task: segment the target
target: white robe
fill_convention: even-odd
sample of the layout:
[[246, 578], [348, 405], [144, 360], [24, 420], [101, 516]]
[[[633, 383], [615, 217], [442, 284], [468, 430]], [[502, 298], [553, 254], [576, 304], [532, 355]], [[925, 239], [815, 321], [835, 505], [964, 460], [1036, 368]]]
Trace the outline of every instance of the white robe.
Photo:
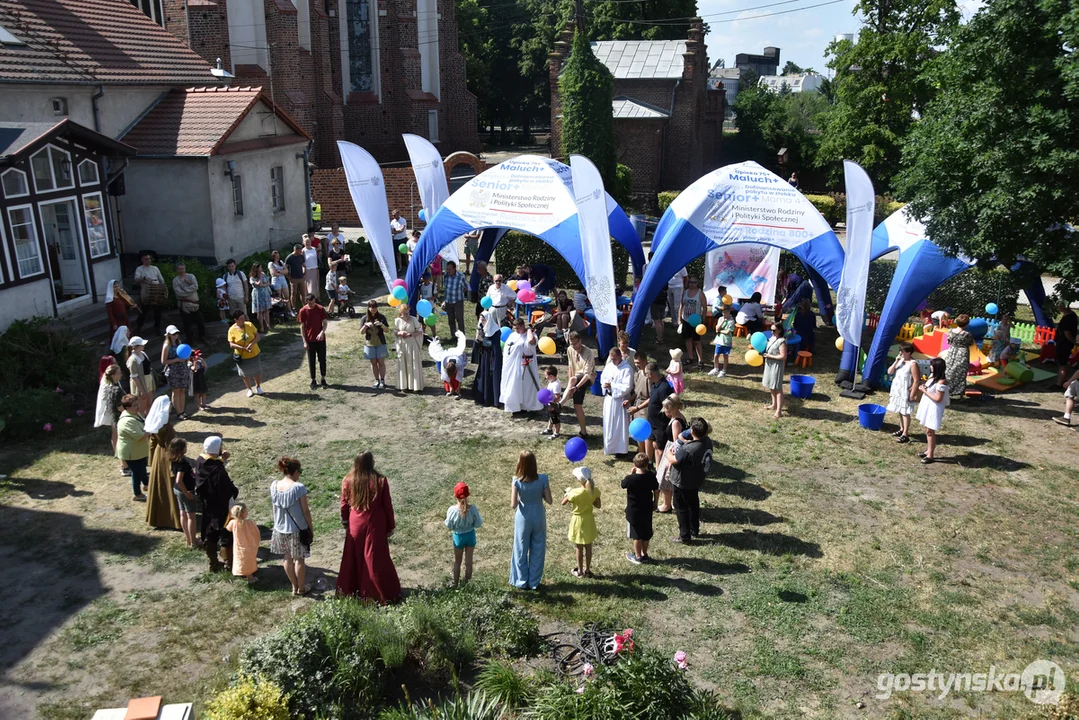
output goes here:
[[441, 364], [441, 379], [445, 382], [452, 381], [446, 369], [449, 361], [456, 361], [456, 378], [459, 382], [463, 382], [465, 375], [465, 367], [467, 363], [467, 356], [465, 352], [466, 337], [462, 331], [458, 330], [456, 334], [459, 342], [455, 348], [444, 349], [438, 337], [432, 340], [428, 349], [429, 354], [434, 361]]
[[537, 393], [541, 387], [538, 374], [535, 343], [529, 343], [526, 339], [527, 335], [513, 332], [508, 336], [503, 351], [503, 365], [500, 398], [506, 412], [539, 411], [544, 407], [537, 398]]
[[606, 364], [600, 378], [601, 386], [610, 383], [611, 395], [604, 394], [603, 425], [604, 455], [623, 454], [629, 452], [628, 435], [629, 416], [627, 411], [622, 405], [623, 401], [631, 398], [633, 390], [634, 371], [624, 359], [620, 365]]

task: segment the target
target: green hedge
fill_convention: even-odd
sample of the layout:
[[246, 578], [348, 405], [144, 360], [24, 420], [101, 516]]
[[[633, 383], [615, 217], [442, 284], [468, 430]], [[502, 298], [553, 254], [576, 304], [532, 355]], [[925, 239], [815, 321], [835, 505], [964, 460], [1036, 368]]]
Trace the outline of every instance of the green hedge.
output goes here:
[[818, 211], [830, 225], [834, 227], [839, 220], [837, 212], [837, 204], [834, 197], [826, 195], [805, 194], [806, 199], [810, 201]]
[[674, 191], [662, 191], [657, 194], [657, 205], [659, 214], [662, 215], [674, 200], [681, 192], [676, 190]]
[[[984, 308], [989, 302], [997, 303], [1001, 313], [1014, 313], [1018, 304], [1018, 297], [1025, 279], [1001, 267], [989, 269], [975, 267], [952, 278], [930, 293], [926, 299], [927, 305], [937, 309], [952, 308], [952, 318], [963, 312], [972, 316], [984, 316]], [[871, 263], [865, 306], [867, 312], [880, 312], [883, 308], [897, 264], [895, 260], [881, 259]]]
[[611, 196], [625, 209], [627, 208], [631, 198], [632, 188], [632, 170], [627, 166], [620, 163], [616, 167], [616, 181], [614, 186], [610, 192]]
[[[580, 280], [567, 261], [551, 246], [537, 237], [525, 233], [510, 231], [502, 238], [496, 247], [494, 259], [499, 272], [505, 274], [511, 274], [518, 265], [538, 263], [550, 266], [555, 271], [558, 289], [577, 289], [581, 287]], [[612, 239], [612, 259], [615, 272], [615, 280], [619, 293], [631, 286], [628, 281], [629, 255], [627, 249]]]
[[[186, 272], [195, 277], [198, 283], [198, 291], [200, 306], [200, 311], [205, 318], [217, 318], [217, 313], [215, 287], [215, 280], [222, 275], [215, 269], [205, 266], [198, 259], [177, 257], [159, 261], [158, 266], [164, 278], [169, 291], [169, 307], [173, 308], [177, 307], [177, 299], [172, 289], [172, 282], [176, 275], [175, 264], [183, 260]], [[132, 297], [138, 302], [138, 294]]]

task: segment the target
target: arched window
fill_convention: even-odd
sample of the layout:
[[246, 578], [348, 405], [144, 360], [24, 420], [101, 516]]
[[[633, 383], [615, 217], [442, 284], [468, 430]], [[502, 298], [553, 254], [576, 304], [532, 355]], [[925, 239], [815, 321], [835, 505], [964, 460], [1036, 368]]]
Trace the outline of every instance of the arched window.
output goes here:
[[9, 198], [13, 198], [25, 196], [29, 194], [29, 190], [27, 180], [26, 173], [20, 170], [12, 168], [4, 172], [0, 177], [0, 182], [2, 185], [4, 197]]
[[449, 190], [451, 194], [459, 189], [476, 175], [475, 171], [472, 166], [466, 163], [458, 163], [451, 169], [449, 181]]

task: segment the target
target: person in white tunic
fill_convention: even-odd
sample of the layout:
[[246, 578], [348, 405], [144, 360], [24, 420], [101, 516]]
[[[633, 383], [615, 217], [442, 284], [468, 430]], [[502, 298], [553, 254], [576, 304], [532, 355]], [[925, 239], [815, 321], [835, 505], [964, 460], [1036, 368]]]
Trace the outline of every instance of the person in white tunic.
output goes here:
[[394, 322], [394, 326], [398, 359], [398, 390], [421, 392], [424, 388], [424, 382], [422, 364], [422, 345], [423, 331], [422, 326], [416, 317], [411, 316], [409, 307], [407, 303], [403, 303]]
[[513, 290], [505, 284], [502, 274], [496, 274], [493, 279], [492, 285], [488, 288], [486, 296], [492, 299], [492, 305], [489, 311], [490, 317], [496, 324], [501, 324], [506, 318], [508, 311], [515, 307], [516, 296]]
[[536, 357], [537, 338], [531, 328], [527, 327], [523, 319], [517, 318], [513, 325], [513, 330], [506, 339], [503, 350], [503, 365], [500, 400], [503, 404], [505, 412], [538, 411], [544, 407], [536, 396], [540, 388]]
[[627, 407], [632, 395], [634, 375], [632, 367], [623, 357], [621, 352], [617, 347], [610, 350], [608, 362], [601, 373], [600, 380], [604, 395], [603, 422], [604, 455], [619, 455], [628, 453], [628, 432], [629, 416]]
[[443, 348], [438, 338], [432, 339], [427, 352], [433, 360], [440, 365], [440, 373], [447, 396], [460, 397], [460, 386], [464, 379], [467, 356], [465, 352], [466, 337], [463, 331], [459, 330], [455, 333], [458, 340], [456, 348]]

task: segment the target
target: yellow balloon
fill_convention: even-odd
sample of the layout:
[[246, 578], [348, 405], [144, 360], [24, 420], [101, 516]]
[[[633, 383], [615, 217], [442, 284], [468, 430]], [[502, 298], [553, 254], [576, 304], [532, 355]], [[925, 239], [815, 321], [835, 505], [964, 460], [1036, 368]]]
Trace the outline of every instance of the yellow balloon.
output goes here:
[[836, 338], [835, 345], [836, 349], [841, 352], [844, 350], [844, 340], [841, 336]]
[[517, 281], [515, 280], [510, 280], [507, 284], [512, 290], [516, 292], [517, 290]]
[[705, 335], [707, 331], [707, 327], [703, 323], [696, 326], [696, 333], [701, 336]]
[[543, 337], [538, 342], [538, 348], [540, 352], [546, 355], [553, 355], [556, 351], [556, 345], [554, 340], [549, 337]]
[[392, 296], [389, 299], [388, 304], [392, 307], [396, 307], [398, 306], [403, 302]]
[[733, 298], [728, 293], [722, 297], [722, 304], [729, 306], [733, 305]]
[[764, 362], [764, 358], [756, 349], [751, 349], [746, 352], [745, 357], [747, 363], [753, 367], [760, 367]]

